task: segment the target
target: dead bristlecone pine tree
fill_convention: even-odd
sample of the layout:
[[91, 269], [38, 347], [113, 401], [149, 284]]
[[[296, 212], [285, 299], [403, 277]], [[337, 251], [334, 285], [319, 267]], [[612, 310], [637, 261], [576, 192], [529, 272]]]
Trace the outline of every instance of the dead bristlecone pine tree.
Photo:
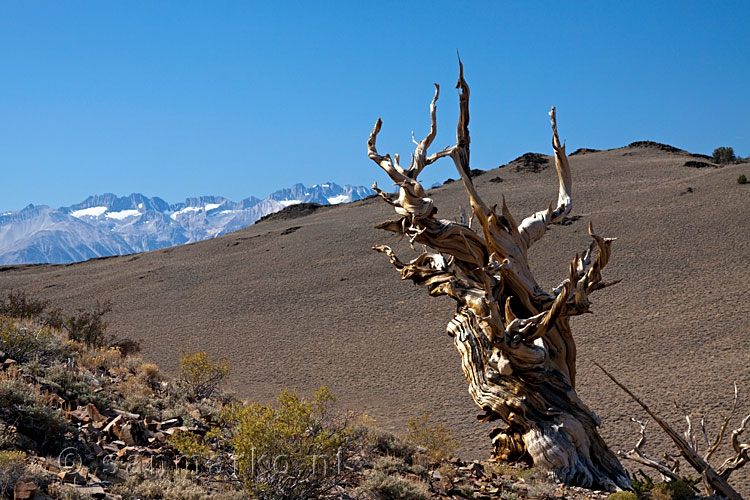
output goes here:
[[[613, 491], [632, 488], [630, 479], [617, 458], [598, 433], [599, 419], [579, 398], [575, 390], [576, 350], [568, 318], [589, 312], [589, 293], [609, 285], [602, 281], [601, 271], [609, 261], [612, 239], [596, 236], [589, 224], [590, 246], [572, 260], [567, 277], [554, 290], [544, 291], [535, 280], [528, 263], [528, 249], [543, 236], [549, 225], [562, 220], [571, 210], [571, 176], [565, 150], [558, 137], [555, 110], [551, 110], [552, 142], [559, 185], [558, 201], [516, 223], [503, 199], [501, 207], [488, 205], [477, 193], [470, 174], [469, 89], [459, 60], [460, 73], [457, 85], [460, 102], [456, 144], [428, 156], [428, 149], [436, 137], [436, 103], [440, 92], [437, 83], [430, 109], [430, 133], [417, 145], [408, 168], [399, 165], [399, 156], [380, 155], [375, 141], [383, 123], [378, 119], [368, 140], [368, 154], [400, 188], [396, 196], [372, 187], [394, 208], [399, 218], [379, 224], [378, 228], [405, 235], [413, 245], [423, 246], [424, 252], [409, 263], [403, 262], [386, 245], [373, 248], [387, 255], [403, 278], [427, 287], [431, 296], [448, 295], [458, 302], [457, 312], [446, 328], [459, 352], [471, 396], [484, 413], [477, 418], [502, 424], [490, 433], [495, 458], [507, 461], [524, 461], [549, 472], [554, 479], [566, 484]], [[419, 173], [427, 166], [444, 157], [451, 157], [468, 193], [472, 214], [469, 222], [458, 222], [436, 218], [436, 208], [418, 180]], [[481, 230], [474, 231], [471, 226], [475, 218]]]

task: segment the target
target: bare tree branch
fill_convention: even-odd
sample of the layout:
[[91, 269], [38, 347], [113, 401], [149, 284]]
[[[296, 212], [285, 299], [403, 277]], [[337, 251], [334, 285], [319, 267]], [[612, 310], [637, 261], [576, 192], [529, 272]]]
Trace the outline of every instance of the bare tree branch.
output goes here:
[[570, 212], [572, 206], [571, 191], [572, 183], [570, 169], [564, 146], [560, 142], [557, 129], [556, 110], [554, 105], [549, 112], [553, 134], [552, 142], [555, 158], [555, 165], [558, 178], [558, 198], [556, 208], [551, 201], [547, 209], [535, 213], [524, 219], [518, 229], [526, 251], [535, 242], [539, 240], [546, 232], [548, 225], [559, 221]]
[[[721, 474], [716, 472], [702, 457], [698, 455], [691, 445], [670, 426], [660, 418], [640, 399], [599, 364], [593, 360], [593, 362], [600, 370], [645, 410], [648, 415], [663, 429], [672, 440], [688, 463], [703, 477], [705, 483], [712, 490], [730, 500], [742, 500], [741, 496], [728, 484], [727, 479], [733, 468], [728, 462], [735, 463], [729, 460], [720, 468]], [[747, 460], [747, 451], [750, 446], [746, 445], [745, 449], [739, 446], [738, 456], [741, 467]], [[744, 430], [744, 426], [750, 418], [750, 414], [743, 422], [741, 428], [734, 432], [738, 435]], [[741, 459], [744, 451], [745, 460]], [[725, 478], [724, 473], [729, 470]]]
[[649, 457], [645, 453], [642, 448], [646, 440], [645, 430], [647, 425], [641, 421], [631, 417], [631, 421], [640, 424], [640, 435], [635, 447], [626, 453], [619, 452], [618, 455], [657, 470], [661, 475], [672, 480], [679, 480], [680, 478], [675, 472], [675, 467], [670, 468], [665, 464]]

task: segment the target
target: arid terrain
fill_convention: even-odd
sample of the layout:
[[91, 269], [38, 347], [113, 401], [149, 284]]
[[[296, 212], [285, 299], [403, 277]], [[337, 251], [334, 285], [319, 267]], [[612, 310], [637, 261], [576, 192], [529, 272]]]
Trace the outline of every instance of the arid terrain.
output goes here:
[[[374, 225], [393, 216], [392, 208], [376, 197], [346, 205], [326, 207], [297, 218], [272, 217], [240, 231], [208, 241], [141, 254], [99, 259], [71, 265], [32, 265], [0, 267], [0, 290], [21, 289], [48, 299], [67, 310], [92, 306], [97, 299], [111, 299], [110, 333], [140, 341], [144, 357], [174, 370], [182, 350], [203, 350], [230, 358], [232, 388], [243, 398], [270, 402], [283, 387], [295, 387], [307, 395], [323, 384], [330, 387], [342, 406], [369, 413], [381, 427], [401, 431], [409, 419], [425, 412], [450, 427], [462, 443], [460, 454], [466, 458], [485, 458], [491, 449], [487, 434], [492, 426], [475, 421], [479, 410], [470, 399], [457, 355], [445, 328], [456, 306], [449, 298], [430, 298], [425, 290], [401, 280], [386, 258], [370, 249], [375, 243], [391, 244], [403, 260], [415, 254], [393, 234], [374, 229]], [[735, 380], [741, 393], [733, 429], [750, 410], [750, 185], [737, 184], [739, 174], [750, 175], [750, 163], [701, 168], [685, 167], [686, 161], [709, 161], [650, 145], [571, 155], [573, 178], [573, 208], [569, 225], [553, 227], [531, 251], [531, 264], [542, 287], [553, 288], [565, 277], [570, 260], [590, 244], [585, 228], [590, 220], [600, 235], [617, 238], [604, 279], [623, 281], [592, 296], [592, 314], [571, 319], [578, 346], [578, 394], [602, 420], [602, 434], [613, 449], [629, 450], [637, 440], [638, 428], [629, 417], [645, 418], [643, 412], [592, 364], [595, 359], [682, 431], [685, 411], [706, 415], [712, 434], [730, 407]], [[535, 172], [516, 162], [474, 178], [483, 199], [500, 201], [503, 195], [516, 220], [545, 207], [557, 193], [554, 166]], [[429, 190], [442, 217], [456, 219], [467, 200], [460, 181]], [[648, 450], [673, 450], [661, 431], [650, 424]], [[744, 469], [731, 478], [741, 493], [750, 495], [750, 474]]]

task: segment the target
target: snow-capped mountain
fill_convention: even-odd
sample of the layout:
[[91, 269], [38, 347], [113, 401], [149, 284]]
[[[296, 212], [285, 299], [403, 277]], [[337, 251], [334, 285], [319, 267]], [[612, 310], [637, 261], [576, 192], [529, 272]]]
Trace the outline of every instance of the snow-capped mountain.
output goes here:
[[27, 263], [68, 263], [99, 257], [147, 251], [211, 238], [249, 226], [262, 217], [297, 203], [339, 204], [359, 200], [374, 193], [371, 189], [359, 186], [340, 186], [331, 182], [309, 187], [299, 184], [278, 191], [261, 200], [252, 196], [237, 203], [219, 196], [205, 196], [186, 199], [183, 203], [170, 204], [158, 197], [149, 198], [137, 193], [122, 198], [110, 193], [89, 197], [81, 203], [56, 209], [46, 206], [29, 205], [20, 211], [0, 214], [0, 265]]

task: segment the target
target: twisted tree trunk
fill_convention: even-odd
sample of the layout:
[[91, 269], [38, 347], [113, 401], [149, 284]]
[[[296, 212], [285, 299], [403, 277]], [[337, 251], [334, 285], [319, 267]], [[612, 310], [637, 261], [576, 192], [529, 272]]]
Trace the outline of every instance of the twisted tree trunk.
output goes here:
[[[589, 248], [572, 260], [568, 277], [551, 292], [543, 291], [534, 278], [527, 260], [528, 248], [544, 234], [549, 224], [560, 221], [571, 209], [571, 178], [564, 145], [558, 139], [554, 106], [550, 112], [559, 192], [557, 202], [516, 224], [503, 200], [499, 213], [480, 198], [470, 178], [469, 91], [460, 61], [459, 84], [460, 110], [456, 145], [428, 156], [427, 151], [436, 136], [436, 103], [440, 92], [437, 83], [430, 110], [431, 125], [429, 134], [417, 144], [409, 168], [399, 166], [399, 157], [381, 156], [376, 150], [376, 139], [382, 124], [379, 118], [368, 140], [368, 154], [400, 188], [398, 196], [387, 194], [372, 185], [381, 197], [393, 206], [399, 217], [376, 227], [406, 235], [412, 243], [424, 244], [426, 252], [405, 264], [386, 245], [373, 248], [386, 254], [404, 278], [427, 287], [431, 296], [448, 295], [458, 301], [458, 309], [447, 328], [460, 354], [471, 397], [484, 411], [479, 420], [502, 423], [490, 433], [496, 458], [511, 461], [524, 460], [549, 471], [555, 479], [568, 484], [614, 491], [631, 488], [631, 483], [620, 463], [598, 434], [599, 419], [578, 397], [575, 391], [576, 351], [568, 317], [588, 312], [590, 293], [606, 286], [599, 273], [609, 260], [611, 240], [589, 232], [593, 240]], [[469, 197], [473, 215], [482, 227], [479, 234], [467, 224], [434, 218], [437, 210], [416, 178], [425, 167], [443, 157], [452, 157]]]

